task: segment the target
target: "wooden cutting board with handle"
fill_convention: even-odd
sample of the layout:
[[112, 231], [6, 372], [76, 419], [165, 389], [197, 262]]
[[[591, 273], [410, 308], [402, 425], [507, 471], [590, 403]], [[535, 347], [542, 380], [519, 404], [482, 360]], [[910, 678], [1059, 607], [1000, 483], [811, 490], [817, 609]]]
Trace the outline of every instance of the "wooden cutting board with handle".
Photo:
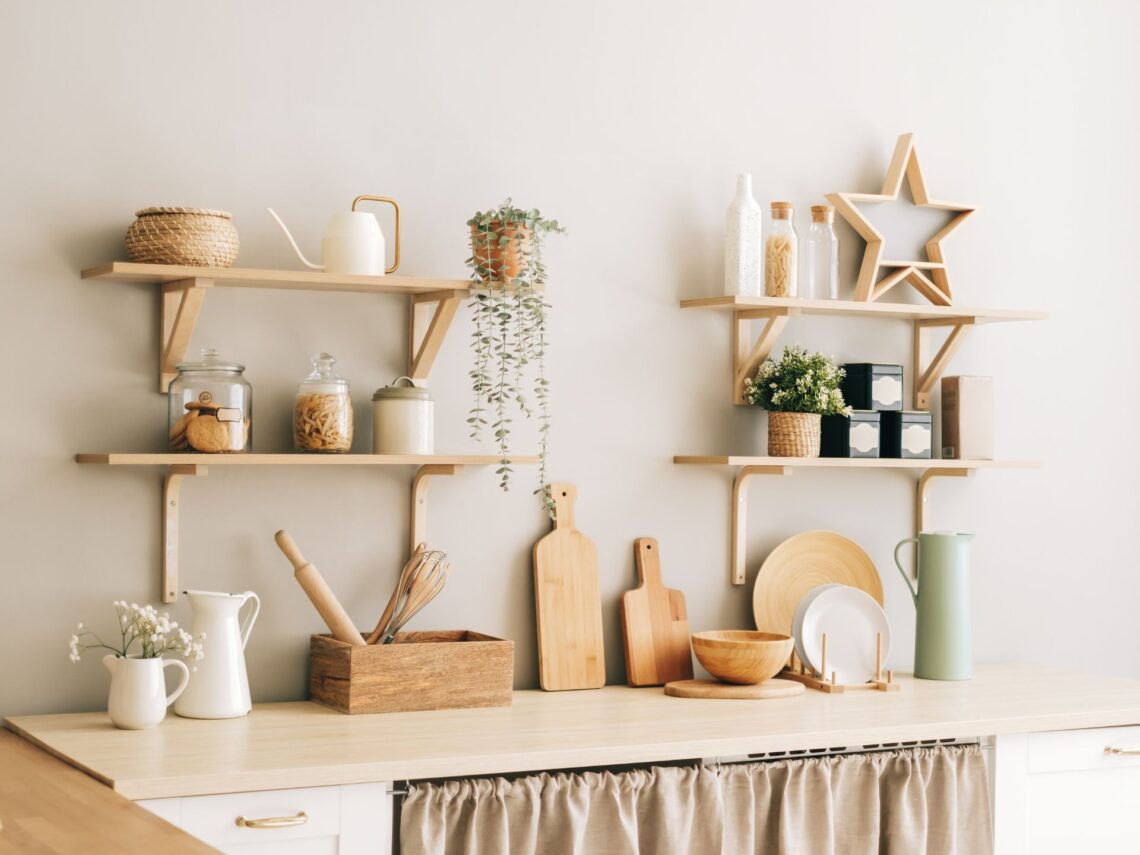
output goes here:
[[693, 669], [685, 600], [682, 592], [664, 587], [661, 573], [658, 543], [654, 538], [641, 537], [634, 544], [635, 562], [640, 583], [639, 587], [624, 593], [620, 601], [620, 613], [624, 642], [627, 677], [630, 686], [653, 686], [693, 678]]
[[538, 541], [534, 548], [534, 573], [540, 678], [541, 688], [549, 691], [600, 688], [605, 685], [604, 647], [596, 549], [592, 541], [575, 528], [573, 503], [578, 493], [573, 484], [551, 484], [550, 489], [555, 506], [556, 519], [553, 530]]

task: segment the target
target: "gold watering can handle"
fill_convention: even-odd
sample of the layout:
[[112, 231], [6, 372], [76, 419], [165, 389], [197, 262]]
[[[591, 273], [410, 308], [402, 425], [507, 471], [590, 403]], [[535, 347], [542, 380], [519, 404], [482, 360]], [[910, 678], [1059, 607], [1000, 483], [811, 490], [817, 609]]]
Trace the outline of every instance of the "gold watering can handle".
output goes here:
[[353, 200], [351, 211], [356, 212], [357, 204], [363, 201], [371, 201], [387, 203], [393, 206], [395, 213], [395, 234], [394, 263], [390, 268], [386, 268], [385, 272], [389, 274], [394, 272], [398, 269], [400, 261], [400, 209], [398, 203], [392, 198], [369, 195], [360, 195]]

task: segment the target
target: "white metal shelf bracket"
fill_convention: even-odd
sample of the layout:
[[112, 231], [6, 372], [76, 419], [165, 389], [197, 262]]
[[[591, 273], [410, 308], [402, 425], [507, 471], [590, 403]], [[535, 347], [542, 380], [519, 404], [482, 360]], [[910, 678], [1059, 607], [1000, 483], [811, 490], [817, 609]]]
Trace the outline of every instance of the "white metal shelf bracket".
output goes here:
[[732, 494], [730, 580], [733, 585], [745, 585], [746, 577], [747, 532], [748, 527], [747, 516], [747, 489], [749, 480], [755, 475], [790, 475], [794, 471], [790, 468], [783, 466], [744, 466], [735, 475]]
[[450, 476], [462, 472], [464, 466], [453, 464], [424, 464], [417, 469], [413, 479], [411, 491], [411, 508], [409, 524], [409, 557], [413, 554], [418, 544], [427, 541], [426, 531], [427, 497], [429, 483], [434, 476]]
[[201, 464], [178, 464], [167, 467], [163, 490], [163, 552], [161, 565], [162, 581], [162, 602], [171, 603], [177, 601], [179, 549], [180, 490], [183, 476], [204, 476], [208, 474], [208, 466]]
[[160, 343], [159, 392], [166, 393], [177, 372], [175, 366], [185, 359], [188, 347], [206, 292], [214, 283], [212, 279], [193, 278], [164, 284], [162, 288]]

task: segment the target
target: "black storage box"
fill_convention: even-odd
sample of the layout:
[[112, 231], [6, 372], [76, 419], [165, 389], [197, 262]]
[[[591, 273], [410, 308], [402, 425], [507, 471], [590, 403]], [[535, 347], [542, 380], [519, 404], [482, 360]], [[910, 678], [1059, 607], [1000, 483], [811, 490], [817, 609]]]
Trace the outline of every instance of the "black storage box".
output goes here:
[[880, 433], [881, 441], [881, 456], [885, 458], [928, 459], [932, 457], [932, 414], [925, 411], [893, 411], [881, 413]]
[[903, 366], [896, 364], [852, 363], [843, 366], [846, 373], [840, 389], [847, 404], [857, 410], [895, 411], [902, 410], [903, 400]]
[[880, 454], [880, 413], [868, 410], [855, 410], [850, 416], [838, 415], [825, 415], [821, 421], [821, 456], [836, 458], [878, 458]]

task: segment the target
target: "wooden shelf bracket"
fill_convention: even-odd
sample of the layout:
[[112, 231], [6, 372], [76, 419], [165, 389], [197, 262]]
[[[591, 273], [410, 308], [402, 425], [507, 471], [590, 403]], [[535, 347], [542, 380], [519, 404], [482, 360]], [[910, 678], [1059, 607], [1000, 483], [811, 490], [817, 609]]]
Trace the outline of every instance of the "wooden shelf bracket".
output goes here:
[[928, 469], [923, 471], [917, 483], [914, 523], [914, 535], [916, 536], [926, 528], [926, 521], [927, 491], [931, 480], [937, 477], [968, 477], [973, 475], [975, 470], [963, 467], [957, 468]]
[[[793, 308], [745, 310], [734, 312], [732, 318], [733, 404], [745, 404], [743, 393], [745, 380], [753, 376], [761, 364], [771, 354], [791, 315], [798, 314], [798, 310]], [[752, 320], [765, 320], [764, 326], [754, 343], [752, 337]]]
[[161, 564], [162, 602], [171, 604], [177, 600], [178, 584], [180, 495], [181, 484], [184, 476], [204, 476], [208, 474], [208, 466], [200, 464], [178, 464], [167, 467], [163, 489], [163, 551]]
[[434, 476], [448, 476], [457, 474], [463, 471], [463, 466], [454, 464], [426, 464], [417, 468], [411, 487], [411, 504], [409, 526], [409, 557], [414, 553], [418, 544], [427, 541], [426, 527], [428, 485]]
[[[426, 380], [429, 374], [463, 297], [466, 291], [440, 291], [411, 296], [408, 317], [408, 376], [413, 380]], [[426, 321], [426, 329], [417, 343], [417, 330]], [[433, 308], [429, 319], [425, 318], [426, 312]]]
[[206, 292], [214, 284], [212, 279], [192, 278], [163, 284], [162, 288], [159, 377], [159, 392], [166, 393], [177, 372], [175, 366], [185, 360], [187, 350]]
[[747, 512], [747, 489], [749, 480], [756, 475], [788, 475], [793, 472], [790, 468], [782, 466], [744, 466], [735, 475], [732, 492], [730, 580], [733, 585], [745, 585], [746, 577], [747, 534], [748, 529]]
[[[961, 345], [967, 331], [978, 323], [978, 319], [974, 317], [958, 317], [952, 318], [921, 319], [914, 321], [913, 341], [914, 409], [929, 410], [932, 391], [942, 376], [950, 360]], [[927, 362], [927, 334], [932, 327], [950, 327], [950, 332], [934, 356]]]

